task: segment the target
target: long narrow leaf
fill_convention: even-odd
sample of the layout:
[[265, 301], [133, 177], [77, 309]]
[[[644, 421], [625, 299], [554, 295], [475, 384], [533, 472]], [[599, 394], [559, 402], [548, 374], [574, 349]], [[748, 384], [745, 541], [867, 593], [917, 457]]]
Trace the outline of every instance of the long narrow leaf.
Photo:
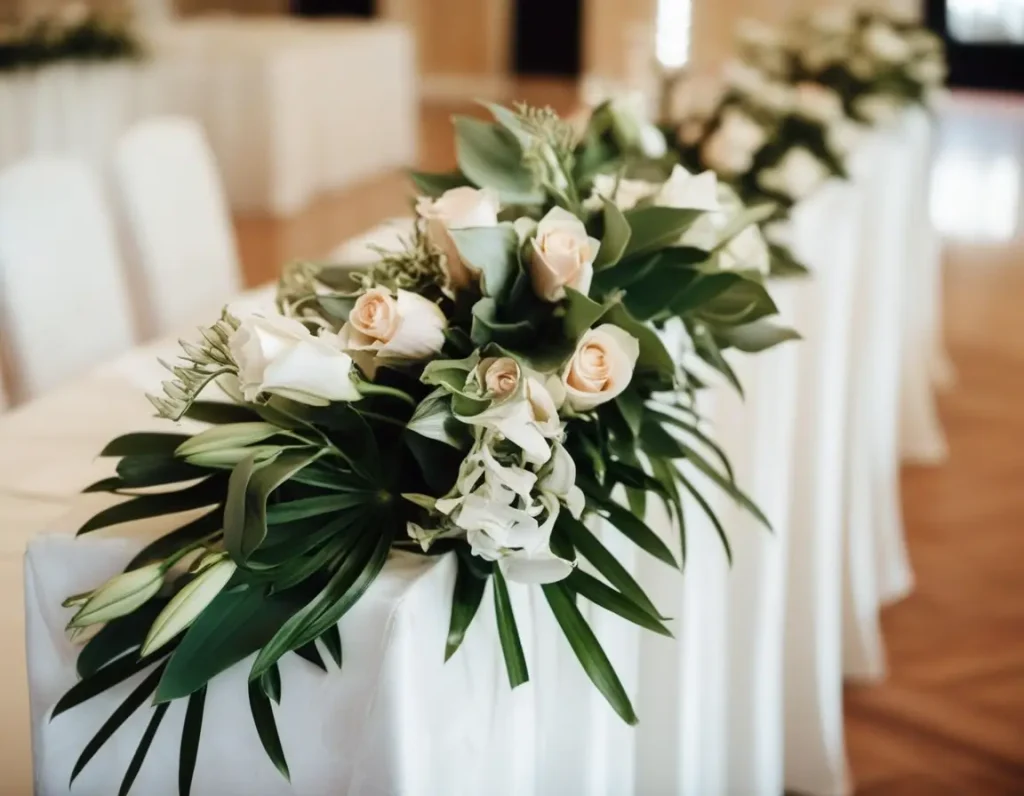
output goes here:
[[319, 638], [323, 643], [328, 652], [338, 668], [342, 668], [343, 658], [342, 645], [340, 632], [337, 624], [329, 626]]
[[290, 774], [280, 739], [271, 703], [256, 681], [251, 681], [248, 688], [250, 707], [253, 720], [263, 747], [271, 761], [286, 780], [290, 781]]
[[223, 499], [225, 482], [222, 477], [215, 475], [199, 483], [182, 490], [139, 496], [108, 508], [96, 514], [79, 529], [78, 535], [98, 529], [131, 521], [182, 512], [216, 504]]
[[569, 540], [579, 553], [584, 556], [607, 581], [649, 614], [657, 617], [661, 616], [642, 588], [618, 560], [600, 541], [596, 535], [581, 522], [573, 518], [566, 512], [561, 512], [557, 520], [556, 529], [565, 533]]
[[325, 672], [327, 671], [327, 667], [314, 641], [295, 650], [294, 653], [308, 662]]
[[514, 614], [504, 578], [499, 568], [495, 568], [493, 576], [495, 609], [498, 632], [510, 685], [513, 689], [529, 680], [528, 670], [520, 639]]
[[53, 709], [50, 719], [52, 720], [61, 714], [106, 691], [169, 655], [176, 647], [177, 643], [173, 642], [145, 659], [134, 656], [123, 656], [97, 670], [94, 674], [79, 681], [64, 694]]
[[123, 778], [119, 791], [119, 796], [125, 796], [129, 793], [148, 752], [157, 731], [170, 704], [166, 703], [155, 707], [151, 718]]
[[487, 580], [477, 576], [461, 556], [457, 555], [457, 574], [453, 593], [451, 615], [445, 650], [445, 661], [448, 661], [461, 645], [467, 630], [476, 615], [483, 596]]
[[274, 665], [267, 670], [259, 679], [259, 685], [265, 695], [275, 703], [279, 705], [281, 700], [281, 679], [279, 667]]
[[664, 487], [667, 493], [665, 500], [670, 516], [674, 518], [679, 527], [680, 539], [680, 568], [686, 567], [687, 553], [685, 521], [681, 499], [677, 485], [678, 471], [670, 460], [657, 457], [651, 457], [650, 462], [654, 475]]
[[79, 677], [86, 679], [96, 674], [100, 669], [123, 655], [140, 647], [150, 626], [169, 601], [164, 598], [154, 598], [128, 615], [112, 620], [102, 627], [96, 635], [91, 638], [79, 652], [76, 664]]
[[70, 778], [69, 787], [89, 762], [113, 734], [146, 700], [152, 693], [163, 672], [164, 665], [161, 665], [148, 675], [125, 699], [100, 728], [95, 735], [86, 746], [76, 762]]
[[189, 439], [189, 435], [168, 433], [149, 432], [127, 434], [116, 438], [107, 444], [99, 455], [103, 457], [118, 457], [132, 455], [172, 454], [175, 449], [183, 442]]
[[656, 558], [673, 567], [679, 566], [668, 546], [642, 519], [618, 504], [613, 500], [607, 500], [602, 503], [601, 510], [608, 521], [616, 528], [639, 547]]
[[178, 784], [179, 796], [190, 796], [192, 782], [196, 765], [203, 720], [206, 694], [207, 690], [205, 686], [189, 695], [182, 731], [179, 758]]
[[729, 481], [716, 470], [697, 452], [690, 448], [686, 448], [686, 460], [692, 464], [710, 480], [731, 497], [771, 531], [771, 523], [756, 504], [741, 490], [734, 484]]
[[635, 725], [638, 721], [628, 696], [598, 640], [575, 604], [572, 593], [563, 583], [545, 584], [542, 589], [556, 619], [575, 654], [589, 677], [619, 716], [630, 725]]
[[671, 633], [660, 621], [624, 595], [586, 572], [576, 568], [565, 581], [569, 589], [599, 606], [616, 614], [633, 623], [662, 635], [671, 637]]
[[694, 437], [707, 447], [712, 450], [723, 466], [726, 471], [729, 481], [735, 483], [735, 476], [728, 457], [720, 446], [703, 432], [696, 424], [665, 412], [651, 409], [662, 421], [673, 425]]
[[141, 550], [129, 563], [126, 567], [126, 571], [136, 568], [140, 565], [165, 558], [185, 546], [191, 543], [217, 532], [222, 526], [223, 509], [218, 505], [214, 510], [202, 515], [183, 526], [153, 541]]
[[187, 409], [184, 416], [198, 421], [216, 425], [250, 422], [260, 419], [260, 415], [249, 408], [238, 404], [216, 401], [195, 401]]
[[682, 484], [698, 503], [713, 525], [722, 543], [727, 556], [728, 561], [731, 567], [733, 560], [731, 547], [726, 533], [719, 519], [708, 502], [693, 485], [690, 481], [680, 474], [679, 479]]

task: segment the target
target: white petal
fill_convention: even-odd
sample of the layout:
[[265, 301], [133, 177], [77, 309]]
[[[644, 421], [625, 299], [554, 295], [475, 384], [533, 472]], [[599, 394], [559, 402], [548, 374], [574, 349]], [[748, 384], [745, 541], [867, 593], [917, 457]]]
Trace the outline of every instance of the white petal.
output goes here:
[[262, 389], [268, 392], [288, 395], [301, 401], [298, 396], [307, 395], [317, 403], [324, 401], [356, 401], [361, 397], [351, 377], [352, 359], [346, 354], [321, 341], [312, 338], [308, 341], [295, 344], [269, 364], [265, 371]]
[[533, 584], [544, 584], [558, 582], [569, 576], [574, 568], [574, 563], [556, 556], [548, 550], [531, 553], [520, 552], [511, 554], [499, 560], [499, 566], [506, 580], [514, 582]]

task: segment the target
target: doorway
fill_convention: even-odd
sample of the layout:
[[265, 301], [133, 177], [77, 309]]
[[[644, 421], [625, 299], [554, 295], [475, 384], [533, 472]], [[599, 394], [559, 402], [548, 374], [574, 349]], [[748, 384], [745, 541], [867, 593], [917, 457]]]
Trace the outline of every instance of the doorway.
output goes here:
[[579, 77], [581, 70], [582, 10], [583, 0], [514, 0], [515, 17], [513, 51], [515, 73], [519, 75], [540, 76]]
[[293, 15], [304, 17], [356, 17], [371, 18], [375, 16], [375, 0], [291, 0], [291, 11]]

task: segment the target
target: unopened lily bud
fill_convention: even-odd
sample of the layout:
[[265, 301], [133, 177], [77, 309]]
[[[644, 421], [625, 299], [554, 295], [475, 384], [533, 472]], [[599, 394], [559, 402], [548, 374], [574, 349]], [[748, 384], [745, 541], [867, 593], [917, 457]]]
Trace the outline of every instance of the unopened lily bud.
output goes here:
[[235, 572], [236, 564], [219, 553], [220, 560], [204, 569], [180, 590], [157, 617], [150, 629], [140, 652], [143, 657], [162, 647], [191, 625], [202, 612], [224, 588]]
[[[112, 620], [131, 613], [139, 608], [158, 593], [163, 584], [164, 567], [161, 561], [116, 576], [92, 593], [69, 623], [69, 628], [79, 628]], [[68, 599], [77, 600], [81, 595]]]

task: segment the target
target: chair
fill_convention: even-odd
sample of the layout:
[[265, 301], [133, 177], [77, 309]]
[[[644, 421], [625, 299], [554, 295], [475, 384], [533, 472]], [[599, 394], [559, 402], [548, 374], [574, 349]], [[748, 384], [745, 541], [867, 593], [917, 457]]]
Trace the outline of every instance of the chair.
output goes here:
[[199, 124], [189, 118], [166, 116], [143, 120], [124, 133], [116, 146], [114, 170], [136, 259], [133, 275], [143, 306], [143, 333], [152, 335], [176, 331], [215, 312], [240, 290], [239, 262], [227, 204], [212, 152]]
[[42, 156], [21, 161], [0, 173], [0, 330], [11, 352], [13, 380], [10, 390], [11, 401], [31, 397], [51, 388], [128, 348], [133, 340], [131, 313], [113, 227], [96, 177], [84, 163], [67, 157]]

